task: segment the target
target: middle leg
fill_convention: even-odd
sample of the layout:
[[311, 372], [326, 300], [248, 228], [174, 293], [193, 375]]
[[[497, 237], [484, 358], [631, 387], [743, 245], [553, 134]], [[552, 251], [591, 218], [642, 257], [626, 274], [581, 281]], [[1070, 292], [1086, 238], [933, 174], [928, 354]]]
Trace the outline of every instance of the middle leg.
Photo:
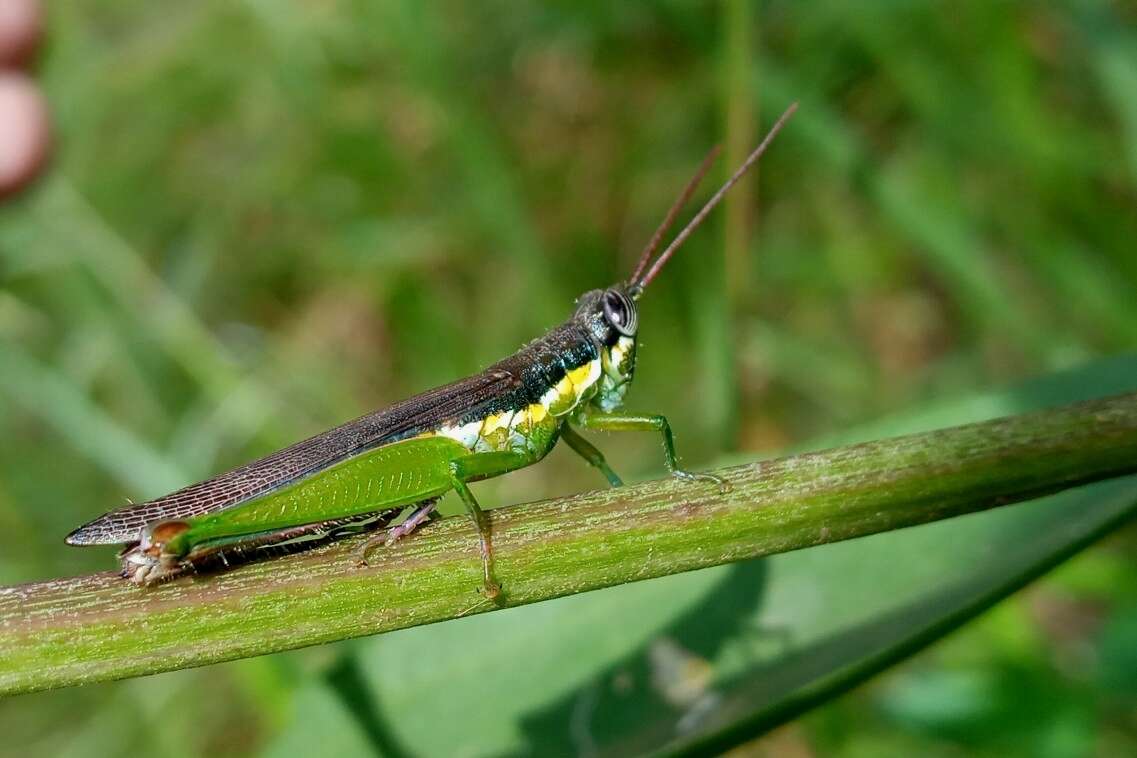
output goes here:
[[653, 431], [661, 433], [664, 449], [666, 465], [672, 476], [689, 481], [701, 480], [715, 483], [722, 494], [730, 491], [731, 485], [724, 479], [714, 474], [689, 472], [680, 468], [677, 459], [672, 431], [669, 423], [663, 415], [654, 414], [599, 413], [586, 411], [576, 416], [576, 421], [584, 428], [606, 431]]
[[609, 465], [601, 452], [566, 423], [562, 426], [561, 436], [572, 449], [590, 464], [602, 472], [612, 487], [618, 487], [623, 485], [623, 481]]

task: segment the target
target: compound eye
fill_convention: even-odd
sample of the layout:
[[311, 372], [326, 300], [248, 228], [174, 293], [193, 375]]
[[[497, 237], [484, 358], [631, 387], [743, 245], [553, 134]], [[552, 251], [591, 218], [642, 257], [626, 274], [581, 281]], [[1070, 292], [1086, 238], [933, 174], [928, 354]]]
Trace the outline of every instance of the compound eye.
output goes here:
[[637, 326], [637, 317], [634, 305], [628, 297], [617, 291], [611, 290], [604, 293], [602, 303], [603, 311], [606, 319], [612, 327], [616, 329], [621, 335], [631, 337], [635, 335]]

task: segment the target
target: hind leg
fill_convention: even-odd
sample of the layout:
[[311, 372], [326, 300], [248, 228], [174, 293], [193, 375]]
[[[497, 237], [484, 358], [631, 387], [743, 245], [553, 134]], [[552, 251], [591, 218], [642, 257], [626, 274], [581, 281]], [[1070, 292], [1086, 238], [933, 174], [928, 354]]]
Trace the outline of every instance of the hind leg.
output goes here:
[[493, 579], [491, 530], [488, 519], [468, 486], [468, 482], [475, 481], [509, 472], [535, 462], [532, 456], [517, 452], [498, 451], [470, 455], [450, 461], [451, 484], [463, 502], [479, 537], [483, 574], [483, 593], [488, 600], [496, 600], [500, 594], [502, 587]]
[[152, 585], [166, 582], [184, 575], [220, 570], [272, 556], [300, 552], [346, 536], [385, 526], [397, 517], [402, 509], [392, 509], [243, 536], [238, 540], [201, 545], [180, 559], [154, 555], [153, 551], [137, 544], [129, 546], [119, 553], [123, 576], [140, 585]]
[[368, 565], [367, 557], [371, 550], [380, 545], [389, 547], [402, 538], [410, 534], [419, 526], [432, 517], [438, 502], [438, 498], [432, 498], [415, 504], [414, 509], [405, 521], [387, 530], [385, 534], [376, 536], [370, 539], [361, 547], [357, 557], [357, 565], [362, 566]]
[[419, 503], [416, 508], [406, 520], [388, 530], [384, 542], [384, 546], [390, 546], [400, 539], [410, 534], [419, 526], [433, 516], [439, 500], [436, 498]]

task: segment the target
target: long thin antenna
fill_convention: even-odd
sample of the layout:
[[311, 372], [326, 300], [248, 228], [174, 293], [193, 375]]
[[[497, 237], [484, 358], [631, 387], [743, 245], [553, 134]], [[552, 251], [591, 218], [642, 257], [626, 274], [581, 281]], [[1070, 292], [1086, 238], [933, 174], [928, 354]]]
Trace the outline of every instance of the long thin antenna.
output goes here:
[[726, 194], [746, 173], [758, 160], [788, 120], [797, 111], [798, 103], [794, 101], [778, 119], [762, 141], [727, 181], [707, 202], [656, 260], [647, 272], [638, 280], [633, 278], [632, 287], [641, 292], [656, 276], [668, 260], [721, 201]]
[[674, 202], [661, 223], [642, 252], [640, 256], [635, 269], [629, 278], [628, 282], [636, 282], [652, 256], [658, 248], [664, 235], [674, 222], [678, 214], [689, 200], [721, 151], [721, 146], [716, 145], [709, 152], [695, 174], [689, 181], [678, 198]]

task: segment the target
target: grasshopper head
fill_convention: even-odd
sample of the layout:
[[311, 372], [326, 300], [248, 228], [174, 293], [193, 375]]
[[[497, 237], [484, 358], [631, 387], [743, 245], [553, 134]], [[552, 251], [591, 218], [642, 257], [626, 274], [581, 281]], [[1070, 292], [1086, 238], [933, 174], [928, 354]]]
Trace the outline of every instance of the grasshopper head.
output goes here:
[[588, 329], [600, 349], [602, 372], [599, 387], [591, 402], [604, 412], [610, 412], [621, 405], [628, 386], [632, 379], [635, 366], [635, 353], [638, 318], [634, 294], [627, 285], [619, 284], [604, 290], [595, 290], [585, 293], [579, 300], [574, 318]]

